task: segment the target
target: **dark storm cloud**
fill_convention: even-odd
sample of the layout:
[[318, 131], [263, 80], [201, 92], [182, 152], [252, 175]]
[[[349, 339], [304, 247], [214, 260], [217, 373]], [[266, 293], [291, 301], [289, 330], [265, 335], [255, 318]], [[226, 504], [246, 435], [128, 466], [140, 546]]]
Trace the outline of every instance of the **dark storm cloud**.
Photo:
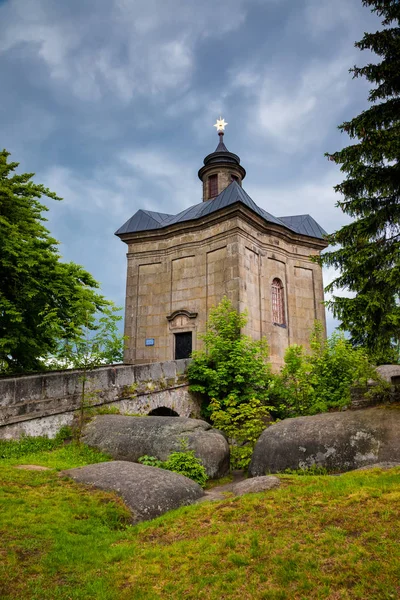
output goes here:
[[361, 81], [353, 81], [347, 71], [354, 63], [368, 60], [354, 48], [354, 41], [361, 38], [364, 30], [376, 30], [379, 22], [356, 0], [202, 0], [71, 0], [62, 3], [51, 0], [0, 0], [0, 118], [1, 144], [10, 150], [24, 171], [36, 171], [36, 178], [65, 198], [62, 203], [50, 202], [49, 225], [53, 234], [62, 241], [61, 251], [65, 259], [82, 263], [102, 284], [104, 293], [121, 305], [124, 299], [125, 277], [125, 247], [112, 233], [140, 207], [174, 213], [201, 200], [201, 187], [196, 175], [204, 156], [214, 149], [217, 140], [212, 125], [221, 113], [229, 123], [226, 138], [227, 147], [240, 155], [248, 174], [243, 186], [260, 206], [277, 215], [311, 213], [328, 232], [337, 228], [345, 219], [334, 205], [336, 200], [332, 187], [340, 180], [340, 173], [322, 155], [347, 143], [335, 126], [366, 108], [367, 89]]

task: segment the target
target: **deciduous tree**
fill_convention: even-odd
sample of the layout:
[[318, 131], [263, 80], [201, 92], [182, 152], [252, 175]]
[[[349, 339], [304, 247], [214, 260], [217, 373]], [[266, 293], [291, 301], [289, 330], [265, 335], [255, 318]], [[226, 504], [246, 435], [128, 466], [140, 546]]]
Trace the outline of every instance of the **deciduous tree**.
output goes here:
[[43, 359], [56, 351], [61, 339], [73, 340], [81, 337], [83, 327], [93, 328], [98, 320], [99, 313], [112, 307], [111, 303], [98, 293], [98, 284], [90, 274], [80, 266], [71, 262], [62, 262], [57, 243], [44, 224], [45, 220], [43, 214], [48, 208], [39, 201], [43, 197], [60, 200], [58, 196], [42, 185], [32, 182], [33, 174], [16, 174], [18, 163], [8, 161], [9, 153], [4, 150], [0, 153], [0, 372], [37, 370], [44, 367]]

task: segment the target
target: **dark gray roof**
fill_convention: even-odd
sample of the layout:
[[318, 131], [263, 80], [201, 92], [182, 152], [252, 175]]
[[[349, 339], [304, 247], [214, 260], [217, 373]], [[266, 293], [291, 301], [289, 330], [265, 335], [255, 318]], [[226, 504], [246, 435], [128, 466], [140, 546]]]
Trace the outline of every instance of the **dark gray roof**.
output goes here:
[[265, 220], [265, 221], [279, 225], [297, 233], [320, 239], [325, 235], [325, 231], [318, 225], [311, 216], [307, 215], [277, 218], [256, 205], [250, 197], [236, 181], [234, 181], [216, 197], [212, 200], [194, 205], [175, 215], [170, 215], [151, 211], [139, 210], [121, 227], [116, 232], [117, 236], [128, 233], [161, 229], [177, 223], [188, 221], [196, 220], [234, 204], [238, 202], [245, 205]]
[[144, 210], [139, 210], [121, 227], [115, 232], [115, 236], [120, 234], [158, 229], [165, 220], [172, 215]]
[[216, 152], [224, 152], [228, 153], [229, 151], [225, 145], [223, 141], [223, 137], [221, 135], [219, 143], [215, 151]]
[[312, 237], [319, 238], [323, 238], [327, 233], [310, 215], [307, 214], [303, 215], [279, 217], [279, 220], [296, 231], [305, 235]]

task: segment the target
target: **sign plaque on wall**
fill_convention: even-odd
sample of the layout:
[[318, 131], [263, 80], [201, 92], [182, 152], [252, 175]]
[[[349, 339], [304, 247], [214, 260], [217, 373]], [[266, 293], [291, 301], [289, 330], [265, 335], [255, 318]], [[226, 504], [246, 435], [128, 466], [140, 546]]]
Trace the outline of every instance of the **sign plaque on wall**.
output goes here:
[[146, 338], [145, 342], [145, 346], [154, 346], [155, 344], [155, 339], [153, 338]]

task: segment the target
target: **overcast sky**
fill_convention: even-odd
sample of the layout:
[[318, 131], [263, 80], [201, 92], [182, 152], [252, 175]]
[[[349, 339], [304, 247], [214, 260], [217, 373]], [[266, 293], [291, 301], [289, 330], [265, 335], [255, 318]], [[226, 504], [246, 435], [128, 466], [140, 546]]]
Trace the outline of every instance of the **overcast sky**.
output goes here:
[[[229, 124], [224, 139], [229, 150], [238, 154], [247, 172], [243, 187], [258, 205], [277, 216], [309, 213], [330, 233], [346, 221], [335, 205], [337, 198], [332, 187], [341, 181], [340, 170], [323, 156], [326, 151], [335, 151], [348, 144], [348, 138], [336, 130], [338, 125], [367, 107], [367, 83], [353, 79], [347, 70], [355, 64], [364, 64], [371, 58], [353, 47], [365, 32], [380, 29], [380, 21], [358, 0], [127, 0], [0, 0], [0, 145], [10, 151], [22, 171], [35, 172], [37, 183], [43, 183], [65, 199], [60, 203], [51, 201], [48, 215], [50, 232], [60, 241], [63, 258], [84, 265], [101, 284], [103, 293], [122, 307], [124, 303], [127, 246], [112, 234], [140, 208], [175, 213], [201, 201], [201, 184], [196, 175], [205, 155], [213, 151], [218, 141], [213, 123], [221, 114]], [[329, 330], [333, 328], [333, 319], [328, 317]], [[333, 275], [325, 272], [325, 284]]]

